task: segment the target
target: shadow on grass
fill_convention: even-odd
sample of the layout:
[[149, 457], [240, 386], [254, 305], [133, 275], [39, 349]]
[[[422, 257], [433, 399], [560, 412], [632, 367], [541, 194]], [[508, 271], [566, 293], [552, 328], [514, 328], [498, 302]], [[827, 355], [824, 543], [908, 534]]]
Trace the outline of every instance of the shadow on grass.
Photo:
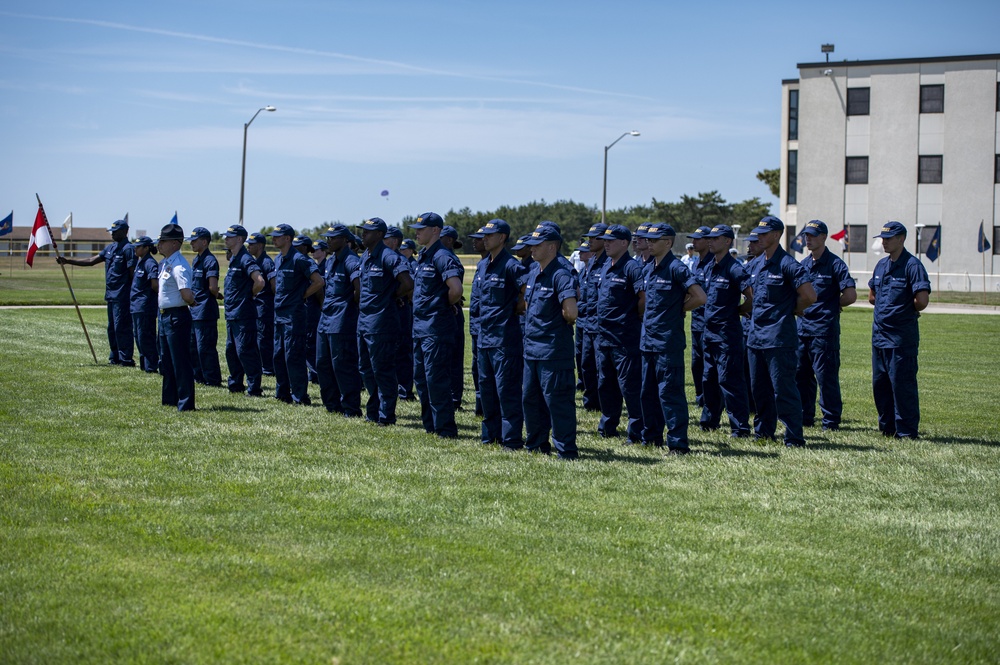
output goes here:
[[728, 457], [746, 457], [762, 459], [775, 458], [779, 458], [780, 454], [775, 451], [763, 449], [757, 450], [751, 450], [736, 448], [732, 448], [727, 446], [717, 445], [707, 449], [693, 449], [691, 453], [705, 456]]
[[226, 412], [249, 413], [259, 413], [265, 411], [265, 408], [260, 408], [224, 405], [215, 405], [210, 407], [204, 408], [199, 407], [198, 411]]
[[600, 448], [595, 449], [582, 447], [579, 450], [581, 460], [589, 460], [607, 463], [618, 462], [628, 463], [646, 466], [650, 466], [664, 462], [665, 454], [660, 454], [652, 455], [648, 454], [640, 456], [629, 456], [618, 454], [614, 449]]
[[886, 451], [886, 449], [870, 445], [862, 445], [832, 442], [813, 439], [808, 439], [806, 445], [807, 449], [817, 450], [836, 451], [842, 450], [847, 451], [867, 452], [878, 451]]
[[[994, 440], [990, 440], [976, 439], [965, 437], [924, 436], [922, 434], [920, 439], [932, 443], [943, 445], [974, 445], [990, 447], [1000, 447], [1000, 441]], [[898, 441], [899, 445], [904, 442]]]

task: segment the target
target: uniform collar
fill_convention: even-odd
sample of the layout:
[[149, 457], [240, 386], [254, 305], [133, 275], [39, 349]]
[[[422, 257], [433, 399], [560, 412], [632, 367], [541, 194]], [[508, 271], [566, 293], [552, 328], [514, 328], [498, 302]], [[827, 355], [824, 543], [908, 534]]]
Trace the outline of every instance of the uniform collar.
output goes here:
[[423, 249], [419, 254], [418, 263], [424, 261], [425, 257], [429, 260], [439, 250], [443, 249], [443, 245], [441, 243], [439, 238], [430, 246]]

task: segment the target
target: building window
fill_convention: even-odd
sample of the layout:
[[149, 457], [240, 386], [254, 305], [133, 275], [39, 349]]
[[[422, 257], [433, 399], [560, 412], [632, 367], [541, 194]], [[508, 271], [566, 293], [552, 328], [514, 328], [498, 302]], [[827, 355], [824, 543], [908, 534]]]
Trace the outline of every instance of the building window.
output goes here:
[[786, 201], [787, 205], [797, 205], [797, 150], [788, 150], [787, 184]]
[[1000, 227], [994, 226], [993, 231], [992, 254], [995, 255], [1000, 255]]
[[920, 113], [944, 113], [944, 84], [937, 84], [935, 85], [920, 85]]
[[996, 104], [996, 111], [1000, 113], [1000, 82], [997, 83]]
[[789, 90], [788, 115], [788, 140], [798, 140], [798, 118], [799, 92], [797, 89]]
[[943, 157], [939, 155], [933, 156], [923, 156], [919, 156], [918, 175], [918, 183], [923, 184], [937, 184], [942, 183]]
[[847, 236], [845, 239], [846, 251], [857, 253], [866, 253], [868, 250], [868, 229], [867, 225], [847, 225]]
[[869, 158], [866, 156], [862, 157], [846, 157], [846, 165], [845, 184], [868, 184], [868, 166]]
[[995, 180], [994, 180], [996, 184], [1000, 184], [1000, 154], [995, 155]]
[[[787, 225], [785, 227], [785, 247], [792, 248], [797, 235], [795, 226]], [[803, 248], [804, 246], [804, 240], [803, 242]]]
[[847, 88], [847, 115], [869, 115], [870, 109], [870, 88]]

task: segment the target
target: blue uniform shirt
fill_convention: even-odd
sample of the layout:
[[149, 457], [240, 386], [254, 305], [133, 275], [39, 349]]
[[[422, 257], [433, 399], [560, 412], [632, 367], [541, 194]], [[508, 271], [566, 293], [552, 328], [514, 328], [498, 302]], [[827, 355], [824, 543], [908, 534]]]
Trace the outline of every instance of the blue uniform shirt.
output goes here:
[[527, 271], [516, 258], [503, 248], [494, 260], [490, 255], [481, 260], [477, 268], [477, 275], [482, 274], [483, 278], [479, 295], [480, 329], [478, 342], [479, 348], [502, 348], [519, 340], [521, 335], [519, 318], [515, 312], [520, 292], [520, 286]]
[[843, 260], [828, 250], [824, 250], [818, 261], [810, 254], [800, 261], [810, 276], [817, 296], [817, 301], [805, 310], [802, 316], [798, 318], [798, 335], [809, 337], [840, 336], [840, 295], [846, 289], [855, 287], [856, 283], [849, 273], [849, 268]]
[[448, 288], [445, 282], [452, 277], [461, 278], [465, 270], [455, 255], [443, 247], [439, 240], [420, 252], [414, 277], [414, 310], [413, 338], [432, 337], [450, 338], [454, 336], [457, 328], [456, 317], [453, 307], [448, 301]]
[[400, 314], [394, 302], [398, 283], [397, 276], [409, 270], [406, 258], [381, 243], [374, 248], [365, 251], [359, 262], [360, 293], [358, 330], [359, 334], [400, 334]]
[[571, 272], [554, 259], [542, 271], [535, 267], [529, 274], [525, 295], [526, 305], [524, 343], [524, 358], [530, 360], [565, 361], [567, 370], [575, 365], [575, 349], [572, 325], [566, 322], [562, 314], [562, 301], [576, 297], [576, 282]]
[[298, 323], [303, 325], [307, 324], [307, 306], [303, 297], [311, 282], [311, 275], [317, 271], [317, 266], [310, 258], [291, 247], [286, 255], [279, 254], [275, 259], [276, 273], [274, 305], [275, 323], [287, 325]]
[[899, 258], [893, 263], [888, 255], [879, 261], [869, 282], [869, 288], [874, 289], [876, 296], [873, 321], [872, 344], [874, 348], [898, 348], [916, 351], [919, 343], [919, 333], [917, 321], [919, 314], [913, 306], [914, 295], [920, 291], [931, 291], [929, 277], [921, 262], [904, 248]]
[[643, 273], [644, 288], [646, 295], [646, 303], [643, 318], [640, 351], [647, 352], [670, 353], [682, 363], [683, 350], [686, 346], [683, 305], [689, 288], [699, 283], [683, 263], [670, 252], [657, 265], [654, 261], [646, 264]]
[[[694, 258], [694, 267], [691, 272], [705, 292], [708, 293], [706, 274], [706, 270], [713, 262], [713, 255], [707, 254], [703, 260], [699, 255]], [[703, 332], [705, 328], [705, 307], [700, 307], [691, 311], [691, 328], [692, 332]]]
[[224, 307], [226, 320], [249, 320], [256, 319], [257, 313], [253, 297], [253, 274], [261, 272], [260, 266], [242, 245], [239, 252], [231, 259], [224, 283]]
[[107, 245], [100, 253], [105, 262], [106, 280], [106, 288], [105, 299], [108, 302], [130, 299], [130, 290], [131, 274], [136, 264], [136, 258], [134, 248], [126, 239], [118, 242]]
[[158, 279], [158, 262], [148, 253], [143, 259], [138, 259], [135, 269], [131, 286], [130, 299], [130, 313], [153, 314], [157, 313], [157, 294], [152, 291], [151, 280]]
[[641, 322], [638, 310], [638, 293], [643, 290], [642, 267], [627, 254], [614, 263], [609, 258], [604, 264], [597, 291], [595, 331], [600, 334], [599, 347], [619, 347], [638, 352], [641, 330]]
[[739, 308], [742, 293], [749, 285], [749, 276], [742, 265], [727, 253], [719, 264], [713, 260], [704, 267], [707, 301], [704, 307], [704, 340], [712, 342], [731, 342], [742, 339], [743, 329], [740, 321]]
[[748, 337], [748, 347], [755, 349], [782, 348], [797, 348], [798, 336], [794, 313], [798, 295], [797, 288], [812, 281], [810, 275], [803, 266], [779, 246], [769, 260], [764, 253], [747, 265], [750, 275], [750, 284], [753, 291], [753, 324]]
[[597, 332], [597, 310], [598, 292], [602, 273], [605, 265], [608, 261], [608, 257], [604, 252], [590, 259], [584, 275], [580, 285], [580, 297], [581, 303], [578, 303], [578, 307], [584, 320], [584, 331], [592, 334]]
[[490, 257], [486, 257], [477, 264], [470, 290], [469, 313], [469, 328], [470, 336], [478, 337], [480, 330], [480, 325], [479, 321], [480, 313], [480, 302], [481, 288], [486, 264], [483, 263]]
[[202, 254], [195, 256], [191, 265], [193, 278], [191, 287], [195, 297], [195, 304], [190, 308], [192, 319], [198, 321], [203, 321], [219, 320], [219, 309], [217, 300], [209, 291], [208, 281], [210, 277], [218, 278], [220, 274], [220, 267], [218, 261], [209, 250], [205, 250]]
[[332, 254], [325, 259], [325, 295], [318, 327], [320, 333], [356, 335], [359, 312], [358, 304], [355, 300], [354, 281], [360, 277], [360, 260], [346, 245], [337, 254]]

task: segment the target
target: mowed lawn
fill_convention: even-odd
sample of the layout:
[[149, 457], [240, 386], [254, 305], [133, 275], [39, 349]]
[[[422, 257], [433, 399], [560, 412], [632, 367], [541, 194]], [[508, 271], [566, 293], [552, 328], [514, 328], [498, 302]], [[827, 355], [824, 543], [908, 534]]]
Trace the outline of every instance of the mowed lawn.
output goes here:
[[[571, 463], [480, 446], [470, 389], [459, 417], [461, 440], [444, 442], [423, 433], [415, 404], [400, 404], [400, 426], [379, 428], [310, 408], [198, 388], [198, 412], [181, 414], [159, 405], [160, 377], [92, 363], [73, 310], [0, 310], [0, 663], [214, 662], [375, 663], [397, 662], [594, 663], [732, 662], [827, 663], [996, 662], [1000, 657], [1000, 378], [1000, 316], [927, 315], [921, 319], [922, 440], [897, 444], [878, 437], [870, 389], [870, 310], [844, 314], [845, 429], [834, 434], [807, 429], [808, 449], [793, 450], [692, 431], [693, 454], [682, 459], [596, 437], [596, 416], [579, 410], [581, 461]], [[83, 310], [103, 364], [107, 353], [103, 310]]]

